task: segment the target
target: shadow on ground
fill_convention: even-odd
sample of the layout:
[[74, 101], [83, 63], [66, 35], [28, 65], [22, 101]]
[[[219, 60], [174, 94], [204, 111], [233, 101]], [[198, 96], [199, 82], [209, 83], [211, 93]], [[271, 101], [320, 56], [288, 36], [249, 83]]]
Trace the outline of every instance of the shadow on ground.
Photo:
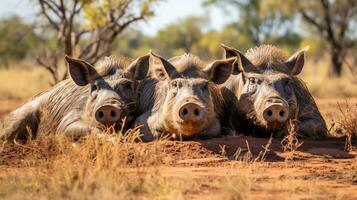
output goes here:
[[[269, 138], [258, 138], [247, 136], [233, 136], [231, 137], [219, 138], [208, 140], [198, 141], [204, 148], [213, 152], [217, 154], [224, 155], [224, 153], [229, 160], [233, 160], [237, 158], [237, 152], [241, 151], [240, 152], [240, 156], [244, 156], [247, 152], [251, 152], [253, 159], [257, 157], [261, 153], [267, 152], [266, 153], [264, 159], [266, 161], [274, 162], [275, 161], [281, 161], [287, 159], [292, 153], [283, 151], [283, 147], [281, 143], [282, 138], [273, 138], [270, 145], [269, 144], [266, 152], [265, 150], [265, 148], [269, 142]], [[344, 151], [345, 142], [344, 139], [331, 138], [324, 140], [299, 140], [302, 144], [294, 153], [294, 159], [307, 159], [315, 157], [321, 157], [339, 159], [347, 158], [351, 158], [355, 157], [355, 154]]]

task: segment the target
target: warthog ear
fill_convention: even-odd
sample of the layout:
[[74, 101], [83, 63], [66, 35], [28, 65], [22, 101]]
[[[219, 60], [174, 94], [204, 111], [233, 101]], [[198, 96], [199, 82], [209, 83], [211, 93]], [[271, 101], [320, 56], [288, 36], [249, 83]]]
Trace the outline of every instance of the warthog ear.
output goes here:
[[302, 71], [304, 64], [305, 56], [305, 52], [308, 51], [309, 47], [309, 46], [306, 47], [298, 51], [294, 54], [286, 61], [285, 60], [285, 65], [286, 65], [288, 69], [290, 74], [293, 75], [297, 75]]
[[232, 73], [233, 63], [235, 63], [236, 59], [234, 56], [233, 58], [222, 60], [217, 60], [213, 62], [205, 68], [205, 70], [208, 75], [210, 80], [215, 83], [217, 84], [221, 84], [225, 82], [230, 76]]
[[84, 86], [90, 83], [93, 83], [96, 75], [97, 75], [97, 73], [93, 66], [90, 64], [80, 59], [74, 59], [66, 55], [65, 58], [68, 64], [68, 68], [71, 79], [79, 86]]
[[175, 74], [177, 73], [176, 69], [170, 62], [158, 55], [152, 52], [151, 53], [151, 62], [153, 62], [149, 65], [153, 66], [154, 75], [160, 80], [173, 79]]
[[150, 54], [148, 54], [138, 58], [129, 65], [127, 69], [128, 72], [133, 75], [133, 78], [137, 80], [141, 80], [145, 78], [147, 75], [150, 63]]
[[232, 47], [227, 46], [223, 44], [221, 44], [221, 46], [224, 50], [224, 57], [227, 58], [237, 57], [236, 63], [235, 61], [232, 71], [232, 74], [238, 74], [242, 72], [247, 72], [254, 71], [255, 69], [253, 65], [249, 60], [249, 59], [245, 57], [243, 53], [242, 53], [238, 50]]
[[236, 49], [232, 47], [226, 46], [225, 44], [221, 44], [221, 46], [224, 50], [224, 58], [229, 58], [238, 56], [238, 55], [240, 52]]

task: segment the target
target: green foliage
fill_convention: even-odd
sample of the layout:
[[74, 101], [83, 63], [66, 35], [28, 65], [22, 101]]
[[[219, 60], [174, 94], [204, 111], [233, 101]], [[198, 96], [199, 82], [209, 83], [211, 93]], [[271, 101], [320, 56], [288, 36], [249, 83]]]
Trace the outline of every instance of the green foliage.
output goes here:
[[[337, 1], [325, 0], [318, 1], [304, 0], [296, 1], [292, 0], [286, 1], [282, 4], [280, 4], [282, 0], [278, 0], [278, 3], [271, 4], [279, 13], [287, 13], [286, 10], [289, 10], [289, 15], [296, 18], [296, 17], [300, 16], [307, 28], [308, 26], [307, 32], [313, 35], [318, 35], [319, 37], [318, 41], [320, 41], [324, 44], [327, 44], [323, 50], [329, 52], [331, 68], [334, 75], [341, 76], [343, 67], [346, 63], [346, 57], [356, 44], [357, 37], [355, 29], [356, 29], [357, 17], [357, 2], [353, 0], [341, 0]], [[278, 6], [281, 5], [287, 5], [285, 6]], [[311, 41], [311, 42], [315, 43], [317, 42]]]
[[236, 22], [232, 24], [241, 34], [248, 36], [249, 42], [255, 45], [261, 45], [259, 44], [270, 42], [271, 38], [276, 35], [287, 32], [286, 26], [289, 21], [290, 16], [285, 14], [281, 12], [276, 12], [271, 6], [270, 0], [264, 0], [266, 1], [258, 0], [206, 0], [204, 5], [218, 5], [226, 9], [233, 10], [234, 13], [239, 13], [239, 16]]
[[106, 24], [108, 20], [105, 14], [107, 11], [105, 10], [109, 9], [107, 3], [108, 5], [108, 1], [103, 1], [105, 2], [101, 4], [98, 2], [92, 2], [84, 4], [83, 11], [84, 9], [84, 17], [88, 20], [87, 24], [88, 23], [86, 28], [89, 29], [94, 29], [97, 27], [98, 27], [102, 26]]
[[[104, 0], [100, 1], [94, 0], [82, 0], [83, 8], [83, 14], [86, 21], [86, 29], [92, 30], [105, 25], [109, 22], [110, 18], [114, 18], [119, 17], [114, 15], [115, 13], [114, 9], [121, 9], [125, 6], [137, 7], [136, 12], [145, 17], [150, 17], [154, 15], [154, 13], [151, 8], [152, 4], [158, 0]], [[112, 15], [109, 17], [108, 19], [108, 15]], [[123, 13], [118, 14], [121, 15]], [[128, 14], [128, 18], [130, 17]]]
[[194, 47], [193, 49], [193, 53], [197, 54], [201, 57], [206, 59], [221, 58], [223, 52], [220, 44], [225, 44], [231, 46], [241, 49], [243, 51], [253, 46], [253, 45], [250, 41], [248, 36], [244, 34], [240, 33], [232, 26], [228, 25], [228, 26], [224, 27], [221, 32], [213, 31], [206, 33], [202, 37]]
[[11, 60], [20, 60], [25, 58], [29, 53], [29, 52], [34, 51], [37, 47], [39, 41], [39, 37], [35, 33], [31, 24], [27, 24], [22, 21], [19, 17], [15, 16], [11, 16], [0, 21], [0, 66], [8, 66]]
[[310, 57], [321, 60], [321, 59], [324, 55], [325, 52], [326, 54], [326, 49], [328, 48], [326, 42], [324, 41], [320, 38], [316, 36], [311, 35], [310, 37], [309, 35], [301, 39], [300, 45], [300, 49], [301, 48], [308, 46], [309, 46], [309, 50], [308, 53], [309, 57]]
[[158, 52], [166, 56], [171, 56], [182, 53], [187, 52], [191, 52], [193, 47], [201, 38], [203, 34], [202, 30], [208, 21], [206, 18], [192, 16], [185, 19], [181, 20], [176, 23], [170, 25], [158, 32], [157, 36], [155, 38], [155, 46], [158, 47]]
[[[206, 60], [218, 59], [222, 57], [223, 51], [220, 44], [224, 44], [238, 48], [243, 52], [250, 48], [255, 46], [247, 32], [241, 32], [237, 30], [235, 24], [228, 24], [220, 31], [204, 31], [207, 23], [207, 19], [198, 17], [190, 16], [175, 23], [171, 24], [159, 31], [157, 35], [151, 37], [143, 35], [140, 31], [131, 30], [124, 33], [117, 39], [112, 47], [113, 51], [119, 54], [123, 54], [132, 57], [137, 57], [147, 53], [151, 49], [166, 57], [170, 57], [182, 54], [186, 52], [190, 52]], [[276, 45], [291, 53], [300, 47], [302, 39], [300, 36], [294, 33], [288, 33], [284, 35], [271, 36], [269, 39], [271, 43]]]
[[[287, 52], [291, 54], [295, 52], [297, 48], [304, 46], [304, 45], [304, 44], [301, 44], [302, 40], [301, 36], [295, 33], [289, 33], [289, 32], [284, 35], [280, 36], [272, 36], [269, 43], [278, 46], [278, 47], [283, 49]], [[305, 45], [306, 46], [308, 46], [309, 45]]]
[[135, 57], [145, 54], [151, 49], [156, 52], [157, 52], [166, 57], [170, 57], [182, 54], [186, 52], [190, 52], [199, 56], [202, 58], [209, 60], [222, 57], [222, 52], [221, 44], [226, 44], [245, 50], [253, 46], [247, 35], [238, 32], [232, 25], [228, 25], [221, 31], [212, 31], [204, 32], [205, 27], [207, 26], [208, 20], [207, 18], [191, 16], [169, 25], [158, 32], [156, 36], [150, 37], [144, 35], [138, 31], [130, 30], [121, 35], [115, 42], [113, 46], [114, 51], [128, 56]]
[[140, 32], [135, 30], [130, 29], [121, 34], [114, 42], [112, 45], [112, 52], [115, 54], [120, 54], [128, 56], [134, 58], [147, 54], [152, 47], [152, 44], [154, 40], [153, 38], [144, 35]]

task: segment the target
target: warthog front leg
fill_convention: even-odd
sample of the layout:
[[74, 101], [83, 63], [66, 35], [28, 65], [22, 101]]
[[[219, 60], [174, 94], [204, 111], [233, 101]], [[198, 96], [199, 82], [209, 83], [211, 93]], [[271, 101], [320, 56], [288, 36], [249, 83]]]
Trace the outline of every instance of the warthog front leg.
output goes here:
[[313, 106], [309, 106], [302, 110], [306, 112], [301, 112], [298, 117], [299, 125], [298, 123], [297, 132], [298, 136], [303, 137], [314, 138], [314, 139], [327, 137], [328, 133], [328, 130], [326, 124], [319, 111], [317, 107]]
[[56, 131], [60, 134], [65, 134], [65, 135], [74, 139], [78, 139], [89, 134], [95, 134], [99, 136], [103, 134], [103, 132], [99, 129], [95, 127], [90, 126], [80, 121], [76, 121], [72, 123], [63, 128], [61, 128], [58, 130]]
[[69, 113], [65, 116], [62, 118], [61, 122], [58, 126], [56, 132], [58, 134], [63, 134], [74, 139], [79, 139], [79, 138], [87, 135], [92, 133], [100, 135], [104, 133], [98, 128], [94, 126], [84, 122], [81, 118], [81, 112], [77, 110], [73, 110], [73, 111]]
[[298, 136], [303, 137], [313, 138], [314, 139], [323, 138], [327, 137], [328, 131], [325, 122], [322, 122], [318, 120], [312, 119], [308, 120], [305, 120], [301, 122], [298, 126], [297, 131]]
[[162, 132], [160, 130], [159, 118], [157, 114], [151, 115], [150, 111], [138, 117], [135, 122], [135, 126], [140, 126], [140, 130], [141, 138], [142, 141], [147, 142], [152, 141], [158, 138], [162, 135]]
[[222, 135], [222, 134], [221, 130], [222, 131], [220, 122], [218, 121], [220, 120], [214, 120], [210, 126], [200, 134], [199, 133], [198, 137], [204, 139], [202, 138], [207, 139], [217, 137], [221, 135]]

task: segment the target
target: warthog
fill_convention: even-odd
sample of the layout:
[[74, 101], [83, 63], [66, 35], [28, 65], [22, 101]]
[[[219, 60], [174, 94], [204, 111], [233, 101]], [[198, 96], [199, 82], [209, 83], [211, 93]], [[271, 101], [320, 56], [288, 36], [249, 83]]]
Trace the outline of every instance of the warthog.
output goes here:
[[289, 58], [285, 56], [283, 52], [274, 46], [268, 45], [264, 45], [248, 50], [245, 55], [233, 48], [222, 45], [225, 51], [225, 58], [237, 57], [237, 61], [233, 69], [233, 74], [222, 89], [227, 106], [231, 125], [235, 130], [240, 131], [258, 136], [269, 136], [273, 133], [275, 137], [286, 135], [290, 121], [295, 122], [298, 136], [315, 138], [326, 136], [327, 130], [325, 122], [321, 115], [313, 98], [309, 92], [303, 81], [296, 76], [301, 72], [304, 65], [304, 56], [307, 48], [301, 50], [297, 52]]
[[11, 113], [5, 122], [5, 126], [1, 134], [1, 138], [12, 141], [15, 139], [24, 140], [28, 139], [28, 132], [31, 132], [33, 136], [45, 135], [51, 133], [61, 133], [76, 138], [91, 133], [101, 134], [109, 126], [116, 129], [120, 126], [123, 118], [126, 117], [136, 109], [137, 95], [137, 81], [146, 77], [148, 71], [150, 54], [137, 59], [132, 62], [127, 58], [120, 56], [115, 56], [107, 57], [99, 62], [95, 67], [82, 60], [65, 57], [68, 64], [71, 79], [64, 80], [56, 85], [48, 91], [35, 96]]
[[158, 55], [152, 54], [152, 58], [148, 78], [140, 84], [139, 111], [141, 115], [136, 119], [135, 124], [141, 126], [142, 141], [150, 141], [162, 136], [163, 134], [171, 136], [178, 139], [197, 136], [208, 137], [218, 136], [221, 132], [220, 119], [222, 115], [223, 103], [223, 98], [220, 92], [218, 85], [224, 83], [230, 76], [235, 58], [215, 61], [207, 65], [197, 57], [191, 54], [186, 54], [166, 60]]

